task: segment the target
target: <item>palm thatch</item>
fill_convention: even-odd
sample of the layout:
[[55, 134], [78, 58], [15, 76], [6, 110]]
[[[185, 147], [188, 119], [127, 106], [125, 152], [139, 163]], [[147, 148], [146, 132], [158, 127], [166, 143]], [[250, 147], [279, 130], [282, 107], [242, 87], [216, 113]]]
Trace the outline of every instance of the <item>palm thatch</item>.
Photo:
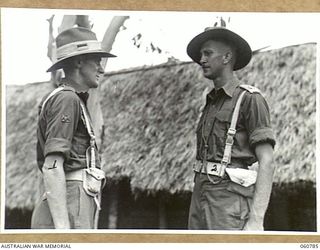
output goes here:
[[[107, 172], [108, 177], [114, 180], [129, 178], [133, 191], [140, 191], [156, 192], [161, 190], [173, 193], [191, 190], [193, 183], [192, 166], [195, 154], [195, 128], [203, 98], [204, 89], [211, 86], [210, 82], [205, 80], [199, 67], [193, 63], [170, 63], [153, 67], [146, 67], [107, 74], [101, 85], [100, 98], [104, 119], [104, 131], [101, 152], [103, 167]], [[273, 125], [277, 140], [275, 159], [277, 167], [275, 183], [295, 183], [301, 181], [315, 182], [315, 114], [316, 110], [315, 91], [315, 55], [316, 45], [306, 44], [256, 54], [248, 67], [237, 74], [243, 82], [256, 86], [262, 90], [270, 104]], [[52, 89], [51, 83], [40, 83], [21, 86], [7, 87], [6, 193], [6, 207], [32, 209], [40, 193], [39, 188], [40, 180], [35, 158], [37, 107], [42, 97]]]
[[6, 91], [6, 181], [5, 185], [6, 201], [6, 206], [12, 208], [19, 208], [32, 209], [36, 201], [40, 196], [40, 192], [39, 185], [41, 181], [40, 174], [36, 161], [36, 132], [38, 105], [45, 94], [53, 90], [53, 86], [49, 82], [29, 84], [25, 86], [7, 86]]
[[[167, 190], [173, 193], [180, 191], [190, 191], [193, 183], [192, 165], [195, 158], [195, 129], [200, 107], [204, 100], [203, 95], [204, 89], [212, 84], [203, 77], [201, 68], [193, 63], [182, 63], [174, 65], [166, 64], [161, 66], [133, 71], [116, 72], [107, 76], [105, 81], [102, 85], [101, 98], [104, 116], [105, 132], [103, 152], [104, 165], [111, 179], [126, 176], [131, 180], [132, 189], [152, 191]], [[238, 73], [238, 77], [245, 83], [255, 86], [262, 90], [271, 107], [271, 118], [277, 140], [275, 156], [277, 168], [275, 183], [288, 183], [300, 181], [310, 181], [315, 182], [315, 113], [316, 109], [315, 86], [315, 44], [306, 45], [294, 46], [267, 52], [259, 53], [255, 55], [249, 66]]]
[[192, 64], [167, 65], [119, 74], [109, 75], [102, 86], [101, 97], [105, 129], [104, 144], [102, 156], [104, 165], [110, 178], [117, 178], [125, 176], [130, 178], [132, 188], [136, 189], [153, 191], [160, 190], [169, 190], [173, 193], [178, 191], [189, 190], [192, 184], [192, 166], [195, 150], [194, 144], [195, 136], [194, 132], [199, 109], [201, 93], [206, 85], [199, 83], [203, 80], [202, 73]]
[[292, 183], [300, 181], [310, 181], [315, 183], [316, 177], [316, 159], [315, 155], [316, 145], [316, 49], [315, 44], [308, 44], [301, 46], [295, 46], [264, 53], [258, 54], [251, 63], [249, 67], [240, 72], [239, 77], [249, 84], [256, 86], [261, 89], [270, 105], [272, 123], [277, 141], [277, 145], [275, 153], [275, 161], [277, 169], [274, 179], [276, 183]]

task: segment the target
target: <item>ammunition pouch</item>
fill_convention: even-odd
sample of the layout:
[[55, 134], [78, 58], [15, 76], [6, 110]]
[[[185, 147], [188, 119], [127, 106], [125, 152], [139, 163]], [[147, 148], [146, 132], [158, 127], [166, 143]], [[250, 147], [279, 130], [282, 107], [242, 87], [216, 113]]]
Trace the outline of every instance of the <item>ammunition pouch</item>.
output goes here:
[[85, 168], [87, 169], [83, 169], [83, 187], [86, 193], [91, 196], [94, 197], [100, 194], [101, 191], [104, 186], [105, 186], [106, 182], [105, 172], [103, 170], [96, 168]]

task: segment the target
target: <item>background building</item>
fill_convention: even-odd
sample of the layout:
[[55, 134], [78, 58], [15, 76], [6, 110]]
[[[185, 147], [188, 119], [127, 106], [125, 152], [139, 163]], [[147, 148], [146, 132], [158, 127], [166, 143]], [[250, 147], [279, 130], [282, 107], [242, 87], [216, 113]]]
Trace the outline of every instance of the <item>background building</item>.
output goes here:
[[[103, 115], [104, 127], [101, 139], [102, 143], [101, 152], [102, 166], [106, 170], [109, 182], [103, 192], [103, 207], [99, 224], [99, 228], [154, 229], [186, 229], [188, 212], [193, 182], [192, 164], [195, 158], [195, 130], [200, 108], [204, 100], [203, 92], [212, 84], [203, 77], [200, 67], [194, 63], [169, 61], [164, 64], [151, 67], [143, 67], [119, 71], [106, 74], [100, 85], [100, 99]], [[304, 44], [255, 54], [249, 65], [237, 74], [243, 83], [253, 85], [260, 89], [269, 103], [272, 123], [277, 141], [275, 152], [276, 170], [272, 195], [265, 223], [266, 230], [305, 231], [316, 231], [316, 178], [315, 173], [316, 161], [315, 157], [316, 125], [316, 44]], [[49, 82], [27, 84], [23, 86], [6, 86], [6, 195], [5, 203], [6, 209], [5, 228], [28, 228], [30, 224], [31, 212], [37, 199], [41, 193], [40, 173], [36, 165], [36, 127], [38, 106], [43, 96], [54, 88]]]

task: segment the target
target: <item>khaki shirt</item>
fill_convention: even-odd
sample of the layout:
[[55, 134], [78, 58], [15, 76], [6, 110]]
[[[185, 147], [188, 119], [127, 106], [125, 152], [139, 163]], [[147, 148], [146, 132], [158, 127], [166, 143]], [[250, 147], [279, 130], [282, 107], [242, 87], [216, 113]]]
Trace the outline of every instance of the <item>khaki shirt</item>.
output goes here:
[[[234, 83], [230, 82], [218, 90], [214, 89], [207, 95], [206, 104], [204, 108], [197, 127], [197, 160], [203, 160], [206, 154], [207, 161], [218, 162], [222, 160], [228, 128], [230, 127], [232, 114], [237, 100], [241, 92], [245, 90], [239, 87], [240, 83]], [[274, 148], [275, 141], [272, 129], [270, 123], [270, 117], [268, 104], [264, 98], [260, 93], [250, 93], [246, 90], [241, 106], [238, 121], [236, 127], [237, 131], [234, 140], [231, 157], [231, 164], [240, 167], [245, 168], [257, 161], [254, 149], [257, 144], [265, 142], [271, 144]], [[205, 152], [207, 147], [207, 153]]]
[[[42, 169], [45, 157], [49, 154], [55, 153], [59, 153], [63, 155], [65, 159], [64, 166], [65, 171], [70, 171], [87, 167], [86, 162], [86, 151], [90, 145], [90, 137], [86, 128], [80, 104], [80, 99], [81, 97], [85, 104], [88, 97], [85, 93], [78, 94], [72, 87], [65, 86], [64, 90], [57, 93], [47, 101], [42, 112], [39, 112], [39, 116], [37, 134], [37, 160], [39, 168]], [[99, 159], [97, 159], [97, 167], [100, 167]], [[46, 98], [40, 104], [39, 110], [41, 110], [42, 103]]]

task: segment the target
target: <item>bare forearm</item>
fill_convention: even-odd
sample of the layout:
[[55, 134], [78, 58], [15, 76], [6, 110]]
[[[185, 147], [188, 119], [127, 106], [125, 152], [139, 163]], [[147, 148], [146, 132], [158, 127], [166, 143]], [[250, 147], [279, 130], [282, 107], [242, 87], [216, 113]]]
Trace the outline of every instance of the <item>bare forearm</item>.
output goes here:
[[65, 176], [63, 168], [63, 159], [61, 156], [51, 155], [46, 157], [45, 162], [43, 169], [44, 184], [48, 203], [55, 227], [55, 228], [60, 229], [66, 229], [70, 228], [70, 225], [68, 215], [67, 204], [66, 183]]
[[256, 153], [259, 163], [259, 168], [256, 182], [255, 186], [255, 190], [252, 202], [250, 211], [249, 218], [243, 230], [263, 230], [263, 225], [265, 213], [267, 209], [269, 203], [272, 187], [274, 170], [273, 157], [273, 148], [268, 144], [263, 144], [256, 147]]
[[251, 211], [252, 215], [262, 219], [263, 220], [266, 211], [269, 203], [272, 187], [274, 171], [274, 168], [272, 158], [267, 158], [266, 156], [266, 159], [262, 159], [259, 163], [259, 169], [256, 184], [255, 191], [252, 203]]

